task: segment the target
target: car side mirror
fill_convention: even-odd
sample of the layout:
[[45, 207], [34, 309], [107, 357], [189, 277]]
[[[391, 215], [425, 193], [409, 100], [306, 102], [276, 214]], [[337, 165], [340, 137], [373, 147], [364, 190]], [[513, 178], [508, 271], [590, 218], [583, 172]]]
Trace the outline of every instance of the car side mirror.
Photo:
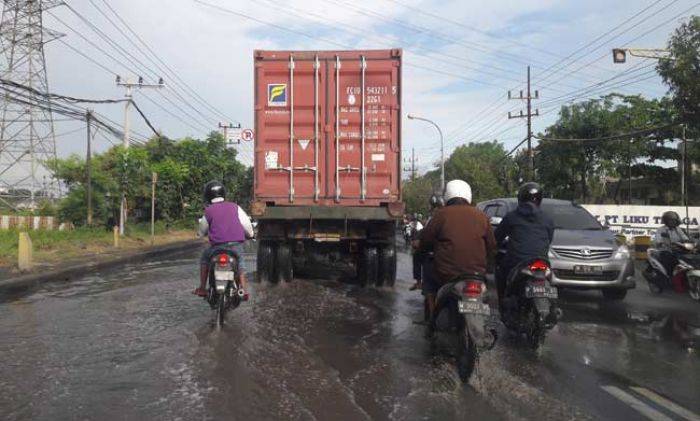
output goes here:
[[495, 216], [492, 216], [489, 221], [491, 225], [499, 225], [501, 222], [503, 218]]

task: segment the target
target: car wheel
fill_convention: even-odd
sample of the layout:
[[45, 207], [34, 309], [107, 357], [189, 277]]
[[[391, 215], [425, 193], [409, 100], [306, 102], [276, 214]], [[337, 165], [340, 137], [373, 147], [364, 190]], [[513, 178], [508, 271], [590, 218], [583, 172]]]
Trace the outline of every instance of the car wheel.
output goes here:
[[603, 288], [602, 293], [605, 299], [616, 301], [620, 301], [622, 300], [626, 297], [627, 293], [627, 290], [625, 289], [604, 289]]

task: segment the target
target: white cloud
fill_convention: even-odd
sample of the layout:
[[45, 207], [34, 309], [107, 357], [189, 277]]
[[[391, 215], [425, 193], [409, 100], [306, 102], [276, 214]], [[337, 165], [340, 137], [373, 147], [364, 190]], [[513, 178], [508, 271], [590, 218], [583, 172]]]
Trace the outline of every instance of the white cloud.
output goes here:
[[[204, 0], [257, 20], [234, 15], [201, 5], [192, 0], [108, 0], [110, 4], [180, 77], [216, 108], [247, 126], [253, 124], [253, 49], [331, 49], [337, 47], [262, 23], [258, 20], [351, 46], [383, 48], [392, 46], [405, 47], [405, 61], [497, 85], [489, 87], [409, 66], [404, 69], [404, 111], [420, 113], [439, 122], [446, 134], [454, 131], [508, 90], [522, 84], [486, 75], [483, 71], [523, 81], [526, 62], [550, 64], [557, 60], [551, 55], [564, 56], [645, 7], [635, 0], [575, 2], [557, 0], [427, 1], [398, 0], [407, 4], [463, 24], [455, 25], [401, 7], [389, 0], [366, 0], [347, 2], [343, 0], [244, 1]], [[114, 85], [113, 76], [54, 41], [46, 47], [51, 90], [69, 95], [97, 98], [120, 98], [124, 92]], [[180, 117], [175, 118], [143, 99], [139, 103], [156, 126], [172, 137], [203, 136], [207, 128], [214, 129], [220, 118], [193, 101], [193, 106], [210, 117], [206, 120], [175, 97], [168, 95], [195, 118], [189, 118], [171, 104], [162, 104]], [[114, 29], [87, 0], [75, 0], [70, 5], [95, 23], [115, 41], [143, 61], [148, 61]], [[119, 66], [47, 15], [46, 26], [67, 32], [65, 40], [124, 76], [139, 74]], [[415, 122], [403, 121], [404, 146], [430, 147], [436, 137], [430, 128]], [[117, 57], [116, 53], [66, 8], [60, 7], [51, 11]], [[682, 0], [671, 9], [628, 33], [621, 41], [650, 28], [661, 19], [690, 6], [692, 0]], [[502, 115], [503, 119], [491, 132], [507, 124], [504, 106], [469, 125], [473, 136], [495, 116]], [[59, 140], [59, 152], [83, 151], [83, 135], [77, 135]], [[646, 46], [659, 46], [667, 37], [675, 22], [640, 40]], [[586, 69], [595, 80], [620, 69], [603, 60], [600, 65], [605, 70]], [[115, 121], [123, 121], [123, 109], [118, 105], [98, 108]], [[570, 87], [538, 85], [544, 97], [558, 96], [555, 89], [570, 91]], [[659, 93], [658, 82], [641, 85], [642, 92]], [[132, 113], [136, 131], [147, 134], [146, 126]], [[576, 86], [586, 85], [580, 79], [569, 75], [563, 82]], [[551, 121], [551, 117], [538, 119], [535, 127], [539, 128]], [[434, 33], [411, 30], [410, 24], [428, 28]], [[162, 103], [161, 95], [150, 93], [151, 98]], [[166, 83], [172, 88], [175, 82], [165, 74]], [[103, 0], [92, 0], [105, 11]], [[480, 51], [482, 46], [492, 50], [493, 55]], [[516, 110], [521, 104], [514, 102], [507, 106]], [[494, 70], [489, 66], [497, 66], [507, 71]], [[58, 133], [71, 128], [57, 127]], [[438, 37], [452, 39], [450, 44]], [[533, 46], [529, 50], [518, 43]], [[523, 58], [517, 62], [511, 55]], [[600, 50], [608, 51], [612, 44]]]

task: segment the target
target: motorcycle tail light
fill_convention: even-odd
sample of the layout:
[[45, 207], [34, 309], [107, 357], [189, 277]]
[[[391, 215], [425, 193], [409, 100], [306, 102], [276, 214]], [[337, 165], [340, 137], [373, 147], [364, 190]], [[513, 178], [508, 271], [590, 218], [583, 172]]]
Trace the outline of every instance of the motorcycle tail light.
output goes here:
[[462, 292], [465, 296], [469, 298], [474, 298], [478, 297], [482, 294], [483, 290], [483, 284], [478, 281], [469, 281], [469, 280], [465, 282]]
[[218, 257], [217, 262], [219, 266], [227, 266], [229, 262], [229, 258], [228, 255], [224, 254], [220, 254]]
[[536, 260], [530, 264], [529, 268], [531, 272], [545, 271], [550, 268], [546, 261], [542, 260]]

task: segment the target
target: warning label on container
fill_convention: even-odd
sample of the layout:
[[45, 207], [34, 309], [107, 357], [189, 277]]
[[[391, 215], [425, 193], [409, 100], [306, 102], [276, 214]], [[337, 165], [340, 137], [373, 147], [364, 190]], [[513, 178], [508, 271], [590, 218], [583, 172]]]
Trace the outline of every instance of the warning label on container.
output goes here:
[[298, 142], [302, 150], [306, 150], [310, 142], [310, 140], [308, 139], [299, 139]]
[[385, 161], [385, 154], [381, 153], [382, 154], [372, 154], [371, 156], [371, 160], [374, 161]]
[[274, 151], [267, 151], [265, 154], [265, 168], [268, 169], [277, 169], [278, 167], [278, 152]]

